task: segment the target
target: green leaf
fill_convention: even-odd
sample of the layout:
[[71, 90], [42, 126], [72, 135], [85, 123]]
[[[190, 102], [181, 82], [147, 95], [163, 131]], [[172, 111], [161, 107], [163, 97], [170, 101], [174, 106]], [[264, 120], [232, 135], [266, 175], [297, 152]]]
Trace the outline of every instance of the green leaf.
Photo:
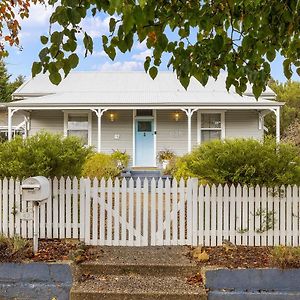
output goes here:
[[49, 38], [45, 36], [41, 36], [40, 39], [42, 44], [45, 45], [47, 44], [49, 39], [47, 39]]
[[287, 79], [290, 79], [292, 76], [291, 63], [289, 59], [285, 59], [283, 63], [284, 71], [284, 73]]
[[70, 55], [68, 59], [69, 63], [71, 68], [74, 69], [76, 68], [79, 62], [79, 59], [77, 54], [74, 53]]
[[106, 35], [102, 35], [102, 41], [103, 45], [106, 45], [108, 43], [108, 39]]
[[84, 46], [86, 50], [86, 52], [85, 56], [87, 56], [87, 52], [90, 52], [92, 55], [93, 49], [93, 41], [91, 37], [86, 33], [85, 32], [83, 40]]
[[80, 11], [75, 8], [71, 8], [73, 9], [68, 10], [68, 13], [70, 21], [74, 24], [79, 24], [81, 20], [81, 16]]
[[116, 24], [116, 20], [114, 18], [110, 18], [109, 25], [109, 31], [112, 32], [115, 30]]
[[253, 85], [253, 86], [252, 90], [254, 95], [257, 100], [261, 94], [263, 90], [263, 89], [262, 87], [257, 85]]
[[46, 46], [46, 48], [44, 48], [40, 51], [39, 56], [40, 60], [43, 61], [44, 61], [45, 57], [49, 54], [49, 50]]
[[32, 66], [32, 76], [34, 77], [42, 71], [42, 63], [40, 62], [34, 62]]
[[271, 62], [274, 61], [275, 57], [276, 57], [276, 53], [275, 49], [269, 49], [271, 50], [267, 51], [266, 55], [268, 60]]
[[111, 8], [115, 9], [119, 7], [121, 3], [121, 0], [110, 0], [110, 4]]
[[139, 0], [139, 3], [142, 8], [144, 8], [146, 4], [147, 0]]
[[64, 60], [63, 66], [64, 74], [65, 72], [65, 77], [70, 73], [71, 69], [70, 65], [68, 60]]
[[180, 82], [185, 89], [187, 89], [190, 82], [190, 78], [185, 76], [182, 76], [179, 78]]
[[68, 44], [71, 52], [74, 52], [76, 50], [77, 46], [77, 44], [75, 40], [69, 39]]
[[150, 66], [151, 58], [148, 56], [147, 56], [144, 63], [144, 68], [146, 72], [147, 72]]
[[52, 33], [51, 38], [51, 43], [59, 45], [62, 41], [63, 38], [63, 34], [60, 32], [56, 31]]
[[219, 51], [223, 48], [224, 42], [223, 36], [219, 35], [216, 35], [216, 36], [213, 41], [213, 47], [215, 51]]
[[59, 72], [55, 72], [57, 73], [51, 73], [49, 76], [49, 78], [52, 84], [53, 83], [54, 85], [58, 85], [61, 82], [62, 78]]
[[107, 54], [111, 60], [115, 60], [114, 59], [116, 55], [116, 51], [114, 47], [113, 46], [109, 46], [109, 47], [104, 46], [104, 50]]
[[130, 11], [128, 14], [124, 15], [123, 20], [124, 31], [126, 34], [130, 32], [130, 31], [134, 25], [134, 18], [132, 13]]
[[154, 66], [153, 66], [149, 69], [149, 73], [152, 79], [155, 79], [158, 73], [158, 69]]

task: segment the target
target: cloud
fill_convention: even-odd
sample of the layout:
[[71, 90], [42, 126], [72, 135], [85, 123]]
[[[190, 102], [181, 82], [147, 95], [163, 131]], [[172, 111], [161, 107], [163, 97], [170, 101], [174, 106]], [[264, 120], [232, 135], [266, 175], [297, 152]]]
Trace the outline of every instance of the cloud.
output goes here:
[[137, 49], [138, 50], [143, 50], [147, 49], [146, 40], [145, 40], [141, 43], [137, 41], [136, 43], [135, 43], [133, 48]]
[[52, 6], [47, 6], [39, 4], [35, 5], [32, 5], [29, 10], [29, 19], [24, 19], [18, 18], [21, 26], [21, 30], [19, 34], [21, 45], [30, 42], [35, 41], [39, 41], [40, 36], [48, 33], [50, 24], [49, 21], [50, 17], [55, 8]]
[[149, 56], [151, 57], [152, 55], [152, 50], [148, 49], [146, 50], [136, 54], [132, 55], [132, 59], [139, 61], [143, 61], [144, 62], [146, 57]]
[[94, 69], [101, 71], [132, 71], [143, 70], [143, 65], [141, 62], [133, 61], [126, 61], [122, 62], [117, 62], [113, 63], [107, 62], [101, 65], [93, 66], [93, 70]]
[[103, 34], [108, 33], [109, 29], [109, 23], [110, 17], [105, 17], [107, 18], [102, 19], [99, 17], [95, 17], [89, 16], [91, 17], [86, 17], [81, 23], [80, 25], [84, 31], [88, 33], [92, 38], [98, 38], [102, 36]]
[[[93, 54], [88, 53], [88, 57], [108, 57], [104, 50], [98, 50], [94, 49]], [[76, 48], [76, 53], [81, 56], [85, 57], [85, 53], [86, 51], [82, 43], [78, 43], [77, 50]]]
[[23, 29], [24, 28], [37, 28], [37, 26], [42, 26], [46, 25], [49, 26], [49, 19], [55, 8], [56, 7], [37, 4], [36, 5], [32, 5], [29, 10], [29, 18], [25, 19], [20, 19], [20, 23]]

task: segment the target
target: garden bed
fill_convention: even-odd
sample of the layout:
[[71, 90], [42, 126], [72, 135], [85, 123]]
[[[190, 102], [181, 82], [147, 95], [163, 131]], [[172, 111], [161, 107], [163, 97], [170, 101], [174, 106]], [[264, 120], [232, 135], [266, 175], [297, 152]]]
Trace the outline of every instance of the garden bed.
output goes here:
[[[201, 252], [205, 251], [209, 259], [204, 261], [196, 259], [199, 266], [201, 267], [234, 268], [270, 268], [274, 267], [285, 268], [300, 268], [300, 248], [279, 247], [235, 246], [229, 249], [223, 246], [215, 247], [201, 247]], [[92, 261], [101, 259], [101, 247], [93, 246], [86, 246], [77, 240], [68, 240], [50, 239], [52, 240], [43, 239], [39, 241], [39, 250], [35, 255], [32, 251], [32, 241], [22, 239], [23, 243], [17, 240], [14, 245], [6, 246], [6, 248], [0, 240], [0, 263], [11, 262], [55, 262], [71, 260], [78, 262], [86, 260]], [[188, 251], [188, 255], [193, 260], [193, 250], [200, 248], [187, 247]], [[293, 249], [293, 253], [289, 252]]]
[[[189, 255], [191, 258], [196, 260], [199, 266], [203, 267], [207, 266], [212, 267], [233, 269], [236, 268], [242, 268], [246, 269], [255, 268], [300, 268], [300, 247], [278, 246], [274, 247], [260, 246], [239, 246], [233, 245], [229, 246], [224, 246], [210, 247], [205, 247], [191, 248]], [[200, 259], [197, 259], [197, 252], [202, 254], [200, 255]]]
[[84, 246], [83, 244], [76, 240], [61, 240], [57, 239], [51, 240], [39, 240], [39, 250], [35, 255], [32, 250], [32, 240], [27, 240], [21, 239], [14, 243], [11, 238], [7, 240], [12, 244], [6, 244], [8, 243], [0, 240], [0, 263], [15, 262], [13, 263], [28, 262], [57, 262], [77, 259], [81, 261], [87, 259], [89, 254], [88, 247]]
[[204, 247], [201, 249], [208, 254], [209, 258], [207, 261], [198, 261], [199, 266], [210, 266], [226, 268], [264, 268], [273, 267], [271, 251], [274, 247], [260, 247], [240, 246], [236, 246], [235, 249], [225, 251], [227, 250], [222, 246], [218, 246], [216, 247]]

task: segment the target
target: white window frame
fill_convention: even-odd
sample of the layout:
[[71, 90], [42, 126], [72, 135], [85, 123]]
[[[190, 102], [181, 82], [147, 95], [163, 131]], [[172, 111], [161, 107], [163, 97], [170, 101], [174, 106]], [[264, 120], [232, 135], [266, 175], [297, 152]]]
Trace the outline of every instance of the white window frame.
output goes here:
[[68, 135], [68, 123], [69, 115], [81, 116], [88, 117], [88, 142], [87, 146], [92, 146], [92, 112], [90, 111], [74, 111], [76, 110], [71, 111], [67, 110], [69, 111], [64, 111], [64, 137], [67, 137]]
[[[209, 130], [214, 131], [219, 130], [221, 133], [221, 140], [224, 140], [226, 136], [225, 133], [225, 110], [201, 110], [203, 111], [199, 110], [197, 112], [197, 143], [200, 144], [202, 143], [201, 136], [202, 129], [203, 130]], [[220, 114], [221, 116], [221, 127], [219, 128], [202, 128], [201, 125], [202, 114]]]

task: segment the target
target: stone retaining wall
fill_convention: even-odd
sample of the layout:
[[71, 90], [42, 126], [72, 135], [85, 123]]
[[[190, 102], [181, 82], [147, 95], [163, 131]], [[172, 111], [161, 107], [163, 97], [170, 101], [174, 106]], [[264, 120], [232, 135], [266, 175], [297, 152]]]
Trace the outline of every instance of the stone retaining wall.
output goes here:
[[300, 269], [288, 269], [284, 270], [276, 269], [222, 269], [218, 270], [206, 271], [206, 286], [209, 290], [208, 297], [209, 300], [228, 300], [251, 299], [255, 300], [258, 299], [262, 300], [266, 299], [271, 300], [279, 300], [300, 299]]
[[69, 295], [72, 284], [72, 276], [71, 267], [67, 264], [30, 263], [26, 264], [8, 263], [0, 264], [0, 299], [53, 299], [62, 300], [69, 299]]

